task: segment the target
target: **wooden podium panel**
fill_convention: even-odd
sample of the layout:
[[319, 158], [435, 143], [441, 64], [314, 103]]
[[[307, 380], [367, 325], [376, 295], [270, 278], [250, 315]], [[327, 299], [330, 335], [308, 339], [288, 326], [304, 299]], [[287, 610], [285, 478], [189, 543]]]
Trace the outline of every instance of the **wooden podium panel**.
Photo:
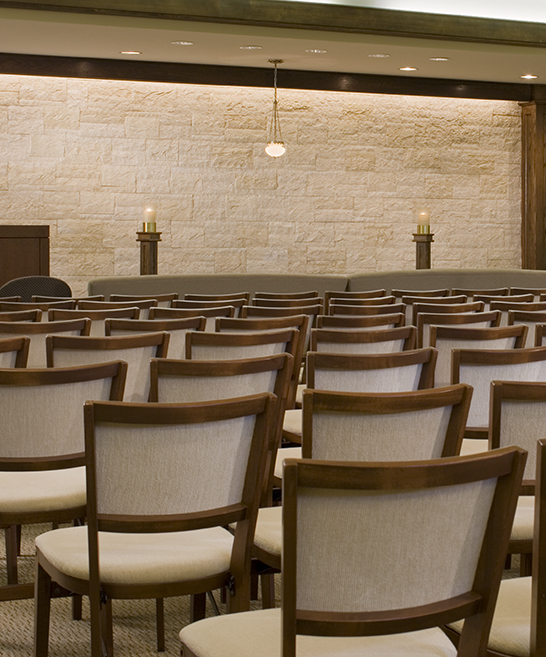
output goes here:
[[36, 275], [49, 275], [49, 225], [36, 226], [0, 225], [0, 286], [15, 278]]

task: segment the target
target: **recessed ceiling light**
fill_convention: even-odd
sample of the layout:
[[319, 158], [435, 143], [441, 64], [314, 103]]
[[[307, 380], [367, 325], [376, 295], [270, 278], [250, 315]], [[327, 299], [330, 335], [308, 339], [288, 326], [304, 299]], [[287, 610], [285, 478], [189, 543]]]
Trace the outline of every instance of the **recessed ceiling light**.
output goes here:
[[262, 48], [262, 46], [256, 45], [246, 45], [244, 46], [240, 46], [239, 50], [240, 49], [245, 50], [261, 50]]
[[321, 49], [306, 49], [305, 51], [306, 53], [319, 54], [324, 54], [328, 52], [327, 50]]
[[140, 51], [120, 51], [120, 54], [129, 55], [139, 55], [143, 53]]
[[412, 67], [409, 66], [405, 67], [400, 67], [399, 70], [402, 71], [414, 71], [419, 70], [415, 67]]
[[430, 57], [429, 60], [432, 61], [448, 61], [451, 59], [447, 57]]
[[536, 75], [531, 74], [528, 74], [520, 76], [522, 79], [536, 79], [539, 77]]
[[194, 45], [194, 42], [188, 41], [170, 41], [171, 45], [189, 46]]
[[373, 58], [389, 58], [390, 56], [389, 54], [383, 53], [376, 53], [372, 54], [369, 54], [368, 57]]

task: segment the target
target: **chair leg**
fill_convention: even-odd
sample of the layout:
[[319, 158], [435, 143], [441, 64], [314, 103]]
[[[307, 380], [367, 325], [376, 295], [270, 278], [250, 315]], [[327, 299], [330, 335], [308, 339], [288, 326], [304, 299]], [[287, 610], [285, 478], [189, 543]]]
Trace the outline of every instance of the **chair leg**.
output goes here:
[[206, 606], [206, 593], [200, 593], [198, 594], [192, 594], [190, 597], [190, 624], [198, 620], [205, 618]]
[[6, 563], [7, 569], [7, 578], [8, 584], [18, 584], [17, 559], [18, 552], [17, 535], [17, 525], [12, 525], [5, 528]]
[[157, 652], [165, 652], [165, 638], [164, 615], [164, 599], [159, 597], [156, 601], [156, 626], [157, 648]]
[[72, 599], [72, 620], [76, 621], [80, 621], [82, 618], [82, 596], [79, 594], [73, 594]]
[[49, 625], [50, 619], [51, 583], [51, 578], [47, 572], [37, 563], [35, 579], [35, 600], [34, 623], [34, 657], [47, 657], [48, 653]]
[[262, 608], [266, 609], [275, 608], [275, 587], [274, 574], [270, 573], [265, 573], [260, 576], [262, 596]]
[[258, 574], [255, 569], [252, 569], [251, 576], [251, 586], [250, 599], [256, 601], [254, 600], [258, 600], [258, 596], [259, 580]]
[[532, 553], [525, 553], [520, 555], [520, 576], [523, 577], [531, 576], [532, 572]]
[[112, 600], [108, 597], [105, 601], [101, 602], [100, 615], [100, 621], [103, 650], [103, 655], [106, 657], [113, 657], [114, 653], [113, 638]]

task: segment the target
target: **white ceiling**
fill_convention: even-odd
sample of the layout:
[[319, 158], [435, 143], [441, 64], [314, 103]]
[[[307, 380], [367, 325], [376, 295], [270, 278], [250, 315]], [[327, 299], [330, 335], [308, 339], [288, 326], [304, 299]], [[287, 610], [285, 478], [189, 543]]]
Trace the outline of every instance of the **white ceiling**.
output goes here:
[[[519, 83], [527, 83], [519, 76], [531, 73], [540, 77], [529, 83], [546, 84], [546, 48], [541, 48], [420, 39], [413, 39], [344, 33], [165, 20], [12, 9], [0, 9], [0, 51], [7, 53], [191, 63], [248, 67], [270, 67], [268, 59], [284, 59], [279, 76], [279, 86], [282, 86], [282, 66], [291, 69], [398, 76], [444, 78]], [[190, 40], [193, 46], [170, 45], [174, 40]], [[138, 50], [143, 54], [136, 56], [119, 54], [123, 50]], [[400, 72], [399, 67], [414, 66], [419, 70], [412, 72]], [[260, 45], [262, 50], [241, 50], [241, 46]], [[323, 54], [307, 53], [308, 48], [328, 50]], [[441, 62], [429, 60], [437, 56], [448, 57], [449, 61]], [[391, 55], [382, 59], [369, 57], [378, 53]]]

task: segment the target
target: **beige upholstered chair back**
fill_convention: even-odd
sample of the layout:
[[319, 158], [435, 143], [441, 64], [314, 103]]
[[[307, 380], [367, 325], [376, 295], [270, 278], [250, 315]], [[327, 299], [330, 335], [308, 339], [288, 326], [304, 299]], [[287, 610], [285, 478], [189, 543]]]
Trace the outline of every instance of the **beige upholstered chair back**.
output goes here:
[[527, 347], [542, 346], [541, 341], [538, 337], [536, 328], [538, 325], [546, 323], [546, 311], [526, 311], [517, 309], [515, 310], [509, 310], [507, 314], [508, 318], [507, 321], [508, 325], [520, 324], [524, 324], [529, 328], [526, 345]]
[[52, 335], [47, 338], [48, 362], [49, 367], [67, 367], [116, 360], [122, 360], [128, 363], [127, 379], [125, 388], [124, 401], [131, 402], [144, 402], [148, 400], [150, 381], [150, 362], [152, 358], [166, 356], [169, 335], [165, 333], [149, 333], [132, 336], [122, 336], [98, 338], [74, 338], [58, 339]]
[[30, 338], [23, 336], [13, 338], [4, 338], [0, 339], [0, 368], [5, 369], [5, 368], [22, 367], [26, 367], [28, 359], [28, 354], [30, 343]]
[[452, 350], [457, 349], [497, 349], [504, 350], [524, 347], [528, 327], [521, 326], [484, 328], [464, 327], [431, 327], [431, 345], [438, 350], [438, 356], [435, 373], [435, 387], [447, 386], [451, 383]]
[[349, 330], [341, 330], [313, 329], [311, 333], [310, 350], [318, 352], [339, 353], [359, 353], [363, 354], [399, 352], [408, 349], [415, 349], [416, 335], [416, 330], [414, 326], [372, 331], [362, 331], [357, 329]]
[[499, 301], [506, 304], [510, 302], [515, 303], [530, 303], [534, 302], [534, 294], [530, 293], [529, 294], [513, 295], [486, 295], [478, 294], [474, 296], [474, 300], [484, 301], [486, 311], [491, 310], [491, 303]]
[[138, 319], [141, 311], [137, 306], [125, 308], [99, 309], [95, 310], [90, 309], [84, 310], [52, 310], [48, 311], [48, 316], [50, 320], [67, 320], [79, 318], [88, 318], [91, 323], [91, 327], [89, 335], [93, 337], [105, 337], [105, 322], [107, 318], [128, 319]]
[[474, 390], [468, 420], [468, 427], [482, 429], [487, 429], [489, 422], [490, 388], [492, 381], [513, 381], [546, 382], [546, 347], [528, 349], [500, 350], [453, 350], [452, 359], [453, 383], [466, 383], [472, 386]]
[[83, 319], [78, 320], [43, 322], [0, 322], [0, 338], [17, 337], [24, 335], [30, 338], [30, 342], [27, 365], [28, 368], [45, 368], [47, 365], [46, 350], [46, 336], [51, 335], [76, 336], [89, 335], [90, 325], [89, 320]]
[[458, 455], [462, 441], [472, 392], [469, 386], [459, 385], [437, 390], [421, 390], [413, 392], [391, 393], [333, 393], [314, 390], [305, 391], [303, 397], [303, 416], [302, 457], [307, 458], [338, 461], [385, 461], [422, 460]]
[[221, 305], [223, 306], [195, 308], [160, 308], [162, 307], [151, 308], [149, 314], [149, 319], [153, 320], [158, 319], [166, 319], [200, 317], [206, 317], [205, 331], [210, 332], [214, 332], [216, 319], [219, 317], [235, 317], [236, 307], [229, 305]]
[[0, 425], [2, 429], [2, 439], [0, 443], [0, 457], [13, 459], [54, 457], [63, 455], [82, 454], [84, 450], [83, 404], [88, 400], [110, 400], [114, 378], [120, 367], [112, 368], [106, 373], [101, 365], [69, 370], [24, 370], [0, 371]]
[[501, 317], [500, 311], [488, 311], [490, 312], [448, 313], [419, 313], [417, 317], [418, 345], [424, 347], [430, 346], [430, 328], [432, 325], [441, 326], [473, 326], [477, 328], [483, 328], [495, 326], [499, 326]]
[[281, 329], [272, 331], [256, 333], [247, 332], [235, 334], [227, 333], [214, 333], [200, 334], [196, 332], [186, 334], [186, 356], [191, 359], [206, 360], [230, 360], [246, 358], [257, 358], [286, 352], [294, 354], [295, 341], [298, 333], [292, 329]]
[[203, 331], [205, 327], [206, 321], [204, 317], [197, 317], [193, 318], [165, 320], [127, 320], [107, 319], [105, 322], [105, 331], [107, 336], [133, 335], [137, 333], [155, 332], [162, 331], [166, 332], [170, 335], [168, 354], [170, 358], [176, 358], [181, 359], [185, 358], [186, 344], [186, 334], [190, 331], [198, 330]]
[[[284, 486], [293, 494], [283, 501], [284, 524], [291, 529], [284, 533], [283, 557], [286, 576], [283, 604], [286, 620], [292, 606], [305, 612], [306, 633], [310, 633], [316, 612], [327, 612], [329, 622], [351, 625], [347, 618], [335, 614], [375, 612], [377, 619], [383, 612], [434, 605], [443, 600], [446, 606], [457, 605], [457, 597], [482, 589], [484, 561], [500, 559], [508, 541], [509, 529], [502, 521], [503, 513], [510, 518], [513, 514], [525, 454], [517, 450], [502, 450], [497, 453], [457, 459], [371, 465], [314, 461], [286, 460]], [[502, 481], [491, 465], [507, 458], [515, 471], [504, 470]], [[364, 628], [374, 623], [369, 617], [354, 634], [379, 633]], [[381, 633], [399, 632], [394, 619]], [[503, 564], [494, 567], [498, 586]], [[295, 579], [293, 592], [290, 576]], [[505, 493], [498, 492], [506, 484]], [[430, 626], [437, 624], [431, 617]]]
[[387, 354], [330, 354], [309, 352], [307, 358], [307, 388], [343, 392], [393, 392], [410, 391], [425, 387], [431, 387], [430, 370], [434, 370], [436, 351], [430, 348], [426, 350], [419, 350]]
[[[88, 452], [92, 449], [89, 434], [93, 433], [94, 475], [96, 484], [97, 510], [98, 514], [159, 516], [202, 512], [241, 503], [247, 476], [247, 468], [252, 446], [265, 450], [267, 434], [256, 437], [256, 421], [259, 414], [237, 409], [237, 400], [202, 404], [199, 411], [186, 413], [183, 406], [148, 404], [133, 407], [123, 423], [110, 416], [107, 421], [96, 418], [93, 429], [86, 424], [86, 444]], [[213, 412], [215, 407], [222, 410], [221, 414]], [[242, 398], [255, 401], [258, 396]], [[192, 410], [196, 405], [186, 405]]]
[[416, 320], [414, 309], [414, 304], [427, 304], [436, 306], [440, 305], [445, 306], [466, 304], [468, 299], [465, 295], [451, 296], [438, 296], [436, 297], [428, 296], [424, 298], [419, 295], [405, 295], [400, 299], [406, 306], [406, 324], [413, 324]]

